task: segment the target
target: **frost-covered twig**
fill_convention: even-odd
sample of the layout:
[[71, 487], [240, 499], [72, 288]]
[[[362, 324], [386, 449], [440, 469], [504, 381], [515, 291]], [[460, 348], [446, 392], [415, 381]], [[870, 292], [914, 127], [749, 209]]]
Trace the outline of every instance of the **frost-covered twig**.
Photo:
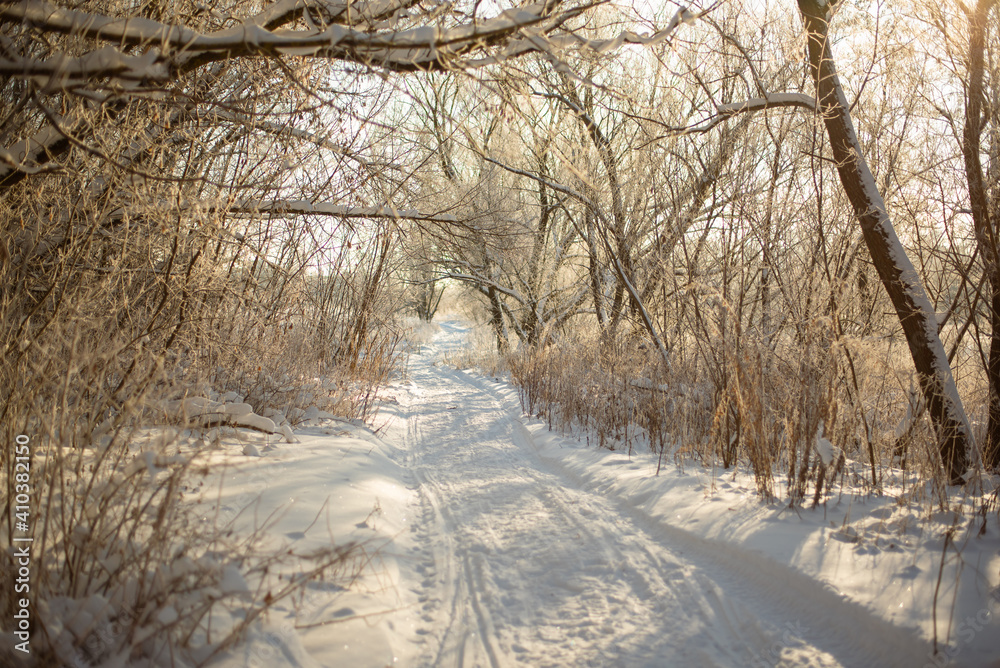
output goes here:
[[707, 119], [693, 125], [671, 128], [666, 136], [707, 133], [724, 121], [739, 114], [777, 108], [799, 108], [814, 112], [817, 108], [815, 98], [806, 94], [798, 93], [771, 93], [759, 98], [755, 98], [744, 101], [719, 105], [714, 115]]

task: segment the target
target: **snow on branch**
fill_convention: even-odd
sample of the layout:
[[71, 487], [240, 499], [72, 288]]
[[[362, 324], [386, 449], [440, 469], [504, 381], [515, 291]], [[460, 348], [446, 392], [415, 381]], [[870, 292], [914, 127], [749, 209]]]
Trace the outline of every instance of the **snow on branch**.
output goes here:
[[15, 5], [0, 5], [0, 20], [28, 23], [41, 30], [78, 35], [113, 42], [122, 46], [140, 46], [149, 49], [142, 56], [127, 56], [109, 46], [74, 60], [61, 56], [44, 60], [25, 59], [5, 62], [5, 74], [25, 76], [51, 75], [64, 71], [71, 75], [92, 77], [105, 76], [135, 78], [161, 82], [207, 62], [244, 56], [303, 55], [381, 64], [391, 69], [411, 69], [445, 63], [441, 60], [502, 41], [517, 31], [545, 22], [550, 23], [549, 30], [557, 27], [546, 14], [543, 4], [508, 10], [491, 19], [446, 29], [435, 26], [422, 26], [400, 31], [379, 31], [357, 30], [351, 26], [368, 27], [354, 15], [350, 25], [331, 24], [324, 29], [285, 30], [270, 29], [252, 20], [245, 21], [239, 26], [204, 34], [184, 26], [166, 24], [143, 18], [120, 19], [60, 8], [45, 2], [23, 2]]
[[[134, 46], [151, 44], [168, 45], [183, 49], [204, 36], [184, 26], [166, 24], [150, 19], [138, 17], [117, 18], [59, 7], [46, 1], [24, 1], [17, 3], [5, 3], [0, 9], [0, 19], [26, 24], [43, 30], [65, 34], [71, 34]], [[281, 0], [265, 7], [261, 12], [240, 21], [244, 27], [257, 27], [267, 31], [275, 29], [308, 15], [307, 10], [321, 13], [326, 22], [359, 24], [389, 17], [397, 11], [416, 4], [416, 0], [375, 0], [371, 2], [320, 2], [305, 0]], [[236, 28], [215, 33], [221, 36], [239, 33], [243, 28]]]
[[[118, 18], [62, 8], [45, 1], [0, 2], [0, 24], [25, 24], [42, 31], [109, 43], [81, 56], [58, 53], [42, 60], [9, 51], [0, 60], [0, 74], [11, 77], [38, 77], [46, 80], [46, 88], [73, 87], [76, 94], [88, 96], [87, 82], [103, 79], [110, 88], [132, 88], [165, 83], [207, 64], [243, 57], [293, 55], [342, 60], [399, 71], [449, 70], [480, 67], [536, 52], [565, 68], [557, 54], [569, 47], [603, 54], [627, 44], [652, 45], [667, 40], [680, 25], [698, 18], [685, 8], [678, 10], [665, 28], [646, 36], [625, 30], [607, 39], [585, 39], [564, 26], [567, 20], [586, 11], [589, 5], [554, 12], [552, 3], [527, 5], [502, 11], [497, 17], [446, 28], [426, 25], [405, 30], [373, 29], [372, 20], [389, 17], [415, 4], [415, 0], [372, 0], [366, 3], [280, 0], [235, 27], [203, 34], [186, 26], [135, 17]], [[30, 172], [50, 169], [40, 162], [67, 151], [70, 141], [61, 133], [48, 129], [9, 147], [0, 156], [0, 187], [10, 187]], [[315, 9], [326, 15], [328, 21], [341, 20], [319, 28], [309, 16]], [[290, 30], [281, 28], [301, 18], [308, 28]]]
[[[22, 2], [14, 5], [0, 4], [0, 21], [26, 23], [42, 30], [104, 40], [126, 47], [137, 46], [149, 49], [141, 55], [126, 55], [110, 45], [75, 59], [62, 55], [43, 60], [28, 58], [0, 61], [0, 71], [10, 76], [112, 77], [162, 82], [208, 62], [246, 56], [300, 55], [347, 60], [403, 71], [484, 66], [535, 51], [553, 55], [557, 50], [573, 47], [605, 53], [626, 44], [652, 45], [667, 39], [680, 24], [695, 18], [686, 8], [678, 11], [665, 29], [647, 36], [624, 30], [610, 39], [590, 40], [571, 33], [550, 36], [582, 8], [552, 14], [544, 3], [509, 9], [492, 18], [451, 27], [421, 26], [403, 30], [371, 31], [360, 17], [350, 13], [350, 24], [292, 30], [279, 29], [282, 21], [291, 21], [304, 11], [295, 3], [279, 3], [281, 7], [242, 22], [240, 26], [203, 34], [186, 26], [166, 24], [143, 18], [115, 18], [60, 8], [46, 2]], [[497, 45], [505, 45], [501, 51], [475, 60], [459, 61], [459, 57]]]
[[61, 53], [43, 60], [31, 58], [0, 59], [0, 74], [7, 77], [22, 76], [48, 77], [50, 84], [57, 81], [64, 86], [96, 76], [107, 76], [122, 80], [131, 81], [153, 80], [164, 81], [169, 78], [168, 68], [162, 63], [156, 62], [158, 54], [151, 50], [140, 56], [132, 56], [123, 54], [110, 45], [82, 56], [74, 58]]
[[[468, 67], [477, 67], [499, 63], [529, 53], [536, 52], [546, 56], [553, 57], [560, 51], [572, 48], [604, 54], [614, 51], [626, 44], [649, 46], [660, 43], [668, 39], [681, 24], [694, 22], [699, 16], [692, 13], [685, 7], [681, 7], [673, 16], [666, 27], [649, 35], [642, 35], [626, 30], [611, 38], [605, 39], [587, 39], [573, 32], [554, 36], [542, 31], [523, 31], [524, 36], [508, 42], [500, 54], [466, 61]], [[554, 26], [560, 25], [575, 12], [570, 12], [553, 19]], [[557, 61], [556, 68], [560, 70], [564, 68]]]
[[248, 21], [269, 29], [288, 23], [291, 18], [303, 17], [309, 20], [309, 12], [318, 13], [328, 23], [344, 23], [348, 18], [355, 23], [363, 21], [375, 21], [389, 18], [401, 11], [417, 5], [420, 0], [387, 0], [353, 1], [282, 0], [266, 7]]
[[691, 134], [708, 132], [725, 120], [742, 113], [751, 112], [774, 108], [797, 107], [813, 111], [817, 109], [816, 99], [810, 95], [799, 93], [772, 93], [763, 97], [755, 98], [744, 101], [719, 105], [714, 116], [696, 125], [679, 128], [672, 128], [671, 134]]
[[16, 173], [23, 173], [32, 174], [57, 169], [54, 164], [41, 162], [50, 154], [56, 152], [55, 146], [69, 142], [64, 133], [51, 125], [42, 129], [31, 137], [15, 143], [8, 148], [0, 148], [0, 185], [10, 175]]
[[772, 93], [764, 97], [752, 99], [742, 102], [720, 105], [717, 112], [721, 115], [734, 115], [739, 113], [770, 108], [789, 107], [800, 107], [812, 110], [816, 110], [816, 100], [811, 96], [800, 93]]
[[13, 151], [0, 147], [0, 163], [4, 164], [0, 168], [0, 179], [4, 175], [13, 171], [23, 172], [26, 174], [38, 174], [58, 169], [58, 165], [54, 163], [36, 164], [35, 165], [24, 163], [23, 158], [17, 158], [18, 154], [25, 156], [28, 152], [24, 150], [19, 150], [20, 146], [24, 144], [23, 142], [13, 147]]

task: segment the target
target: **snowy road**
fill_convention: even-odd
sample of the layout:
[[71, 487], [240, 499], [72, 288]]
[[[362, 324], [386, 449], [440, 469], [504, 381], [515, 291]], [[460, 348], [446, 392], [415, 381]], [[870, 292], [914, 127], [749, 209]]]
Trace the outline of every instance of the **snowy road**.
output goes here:
[[660, 523], [556, 470], [537, 454], [513, 398], [482, 378], [440, 365], [440, 353], [461, 344], [462, 330], [446, 321], [435, 341], [410, 360], [409, 383], [398, 387], [399, 417], [385, 432], [416, 480], [419, 505], [412, 523], [412, 553], [401, 566], [401, 582], [420, 602], [413, 642], [418, 644], [419, 666], [658, 666], [924, 666], [929, 647], [911, 633], [885, 622], [789, 567], [698, 538]]

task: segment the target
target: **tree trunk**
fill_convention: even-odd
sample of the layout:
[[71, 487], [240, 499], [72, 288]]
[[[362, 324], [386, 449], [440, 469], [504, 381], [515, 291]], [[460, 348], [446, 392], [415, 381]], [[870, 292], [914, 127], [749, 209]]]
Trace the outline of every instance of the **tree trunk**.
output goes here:
[[500, 300], [498, 291], [491, 285], [488, 289], [488, 296], [490, 304], [491, 323], [494, 329], [497, 346], [497, 350], [500, 355], [505, 355], [509, 350], [508, 338], [503, 313], [503, 308]]
[[591, 207], [587, 206], [585, 210], [585, 222], [586, 240], [588, 251], [588, 270], [590, 282], [590, 287], [602, 344], [604, 343], [608, 324], [605, 306], [605, 289], [598, 247], [595, 237], [596, 233], [595, 214]]
[[629, 307], [636, 313], [641, 306], [634, 291], [626, 288], [623, 282], [636, 280], [632, 263], [633, 247], [627, 229], [627, 223], [618, 168], [618, 160], [612, 149], [612, 144], [594, 118], [592, 104], [581, 100], [571, 79], [564, 72], [562, 80], [566, 96], [559, 98], [582, 122], [604, 166], [610, 190], [612, 202], [611, 227], [602, 233], [612, 263], [617, 257], [618, 278], [614, 290], [608, 326], [603, 332], [602, 344], [608, 344], [612, 341], [619, 326]]
[[937, 436], [940, 454], [948, 477], [954, 483], [960, 482], [969, 464], [969, 452], [973, 442], [972, 433], [953, 379], [947, 356], [938, 334], [935, 312], [915, 270], [895, 232], [884, 201], [863, 155], [849, 112], [849, 107], [838, 77], [828, 38], [828, 3], [821, 0], [799, 0], [799, 7], [807, 33], [810, 70], [816, 88], [818, 107], [823, 118], [840, 179], [862, 229], [864, 239], [876, 269], [900, 320]]
[[966, 110], [962, 145], [970, 203], [976, 236], [991, 290], [990, 308], [991, 342], [987, 370], [989, 391], [988, 428], [983, 450], [984, 465], [991, 470], [1000, 469], [1000, 253], [986, 184], [980, 155], [982, 143], [982, 115], [984, 96], [984, 61], [986, 25], [989, 13], [997, 4], [997, 0], [979, 0], [974, 9], [966, 9], [970, 29]]
[[989, 393], [988, 418], [988, 425], [986, 438], [983, 448], [983, 464], [988, 470], [997, 471], [1000, 467], [1000, 276], [995, 266], [990, 277], [992, 295], [991, 302], [991, 342], [987, 370]]

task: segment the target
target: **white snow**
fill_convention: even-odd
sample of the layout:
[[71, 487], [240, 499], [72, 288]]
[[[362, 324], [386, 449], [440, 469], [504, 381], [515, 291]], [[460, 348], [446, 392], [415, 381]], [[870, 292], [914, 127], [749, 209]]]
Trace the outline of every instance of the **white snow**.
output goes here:
[[243, 415], [232, 416], [232, 424], [239, 426], [243, 426], [256, 429], [262, 432], [273, 433], [277, 430], [275, 424], [271, 419], [252, 413]]
[[284, 438], [286, 443], [294, 443], [298, 442], [291, 428], [288, 424], [283, 424], [279, 430], [282, 434]]
[[[266, 451], [259, 459], [242, 458], [238, 474], [228, 474], [221, 495], [209, 497], [232, 516], [245, 508], [234, 523], [242, 531], [253, 530], [253, 517], [271, 517], [268, 533], [274, 545], [304, 550], [321, 545], [359, 543], [365, 550], [361, 575], [347, 591], [334, 584], [314, 583], [297, 604], [283, 600], [244, 642], [208, 664], [216, 668], [259, 665], [380, 667], [387, 666], [927, 666], [992, 666], [1000, 653], [1000, 536], [993, 516], [983, 535], [976, 535], [979, 523], [961, 524], [945, 560], [937, 604], [939, 656], [933, 654], [935, 587], [950, 514], [929, 513], [907, 495], [875, 497], [836, 493], [815, 509], [759, 500], [750, 472], [668, 467], [657, 477], [655, 456], [601, 450], [547, 430], [544, 422], [522, 416], [515, 389], [504, 382], [449, 368], [439, 360], [463, 347], [464, 327], [446, 320], [435, 339], [411, 355], [407, 380], [388, 388], [375, 434], [368, 428], [342, 422], [298, 429], [299, 445]], [[222, 582], [242, 580], [238, 566], [228, 564]]]
[[795, 106], [815, 110], [816, 106], [815, 98], [806, 94], [798, 93], [771, 93], [764, 97], [751, 99], [740, 102], [719, 105], [718, 110], [719, 115], [731, 115], [747, 111], [754, 111], [767, 108]]
[[251, 405], [244, 403], [229, 403], [224, 406], [223, 410], [226, 414], [238, 417], [246, 416], [253, 412], [253, 409]]
[[249, 404], [241, 403], [237, 394], [230, 392], [222, 398], [232, 403], [223, 403], [199, 396], [188, 397], [178, 400], [162, 402], [156, 406], [169, 420], [180, 421], [192, 426], [204, 426], [222, 424], [234, 427], [243, 427], [270, 434], [276, 433], [278, 429], [274, 420], [255, 413]]
[[835, 456], [835, 447], [829, 440], [824, 437], [824, 425], [822, 420], [820, 420], [818, 426], [815, 438], [815, 444], [816, 450], [820, 457], [824, 466], [829, 467], [834, 460]]
[[223, 568], [222, 577], [219, 583], [219, 588], [221, 592], [225, 594], [250, 595], [250, 590], [237, 565], [230, 563]]

